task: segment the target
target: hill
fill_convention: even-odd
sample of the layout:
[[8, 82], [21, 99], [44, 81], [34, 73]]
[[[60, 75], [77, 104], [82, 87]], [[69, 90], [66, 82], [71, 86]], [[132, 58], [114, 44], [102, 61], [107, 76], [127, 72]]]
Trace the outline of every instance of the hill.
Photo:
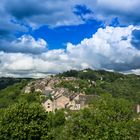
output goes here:
[[[72, 70], [58, 74], [50, 79], [52, 80], [51, 85], [54, 88], [58, 88], [56, 89], [63, 88], [67, 89], [71, 92], [79, 93], [83, 93], [89, 95], [99, 95], [99, 96], [106, 93], [111, 95], [116, 98], [122, 98], [126, 99], [135, 103], [135, 104], [140, 103], [140, 76], [131, 74], [127, 75], [122, 74], [120, 73], [104, 71], [105, 70], [99, 70], [97, 71], [89, 69], [85, 69], [87, 70], [75, 71], [77, 70]], [[29, 84], [34, 82], [38, 83], [38, 81], [43, 81], [43, 79], [34, 80], [32, 79], [9, 78], [8, 78], [0, 78], [0, 107], [7, 107], [17, 101], [21, 96], [25, 95], [23, 92], [24, 87]], [[27, 98], [32, 101], [32, 100], [36, 100], [34, 94], [26, 94]], [[54, 79], [54, 77], [58, 78], [56, 83]], [[33, 90], [36, 87], [32, 87]], [[67, 80], [63, 80], [66, 79], [67, 77]]]
[[[71, 82], [63, 83], [63, 82], [59, 85], [65, 87], [66, 87], [70, 89], [77, 90], [74, 88], [76, 83], [76, 85], [80, 85], [80, 90], [84, 90], [86, 94], [91, 94], [95, 93], [99, 95], [106, 93], [109, 93], [113, 95], [113, 97], [120, 98], [124, 98], [137, 103], [140, 103], [140, 76], [132, 74], [125, 75], [120, 73], [114, 72], [110, 72], [102, 70], [95, 71], [90, 69], [86, 69], [88, 70], [77, 71], [75, 70], [71, 70], [58, 75], [60, 78], [63, 77], [74, 77], [80, 80], [74, 83], [74, 84]], [[90, 86], [90, 81], [92, 81], [96, 84], [91, 84]]]
[[[89, 140], [91, 139], [96, 140], [100, 139], [105, 140], [115, 140], [113, 139], [132, 140], [130, 139], [136, 140], [140, 139], [140, 125], [139, 114], [135, 112], [134, 108], [134, 104], [129, 101], [134, 101], [136, 105], [140, 100], [140, 90], [139, 86], [140, 82], [140, 77], [135, 75], [124, 75], [119, 73], [102, 71], [95, 71], [88, 69], [89, 70], [76, 71], [74, 70], [68, 71], [58, 75], [42, 79], [34, 79], [30, 80], [26, 79], [23, 79], [19, 82], [9, 86], [1, 90], [0, 91], [0, 140], [15, 139], [13, 140], [25, 139], [29, 139], [34, 140], [38, 139], [57, 140]], [[91, 97], [95, 95], [99, 95], [95, 99], [89, 102], [87, 106], [78, 110], [71, 110], [65, 107], [51, 112], [46, 112], [42, 104], [44, 100], [48, 100], [47, 98], [42, 98], [44, 94], [51, 90], [58, 94], [56, 97], [58, 99], [61, 91], [61, 89], [66, 90], [62, 93], [67, 94], [75, 95], [81, 93], [85, 95], [85, 97]], [[50, 107], [50, 103], [46, 105]], [[111, 94], [104, 94], [109, 93]]]

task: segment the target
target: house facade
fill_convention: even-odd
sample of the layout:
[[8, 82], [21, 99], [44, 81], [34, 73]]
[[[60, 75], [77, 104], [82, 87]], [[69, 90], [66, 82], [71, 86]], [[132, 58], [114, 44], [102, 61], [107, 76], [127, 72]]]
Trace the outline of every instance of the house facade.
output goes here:
[[55, 111], [55, 102], [51, 101], [53, 100], [48, 99], [47, 101], [43, 103], [43, 105], [45, 109], [47, 112], [51, 112]]
[[53, 98], [53, 100], [48, 99], [43, 105], [45, 108], [45, 109], [47, 112], [54, 111], [57, 109], [67, 109], [65, 108], [72, 110], [78, 110], [82, 109], [86, 107], [88, 107], [88, 101], [92, 99], [94, 99], [92, 98], [96, 96], [91, 96], [90, 94], [90, 96], [82, 94], [79, 94], [73, 95], [70, 93], [66, 92], [65, 94], [61, 93], [58, 92], [58, 91], [52, 96]]

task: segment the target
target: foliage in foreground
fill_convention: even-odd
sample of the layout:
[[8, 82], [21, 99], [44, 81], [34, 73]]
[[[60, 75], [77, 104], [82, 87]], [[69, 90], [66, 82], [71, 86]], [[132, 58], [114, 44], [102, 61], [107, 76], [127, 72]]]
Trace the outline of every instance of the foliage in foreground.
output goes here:
[[0, 139], [3, 140], [11, 139], [18, 140], [25, 140], [29, 139], [36, 140], [34, 139], [57, 140], [113, 140], [138, 140], [140, 137], [140, 122], [137, 118], [137, 115], [133, 111], [133, 107], [131, 103], [123, 99], [116, 99], [111, 97], [112, 96], [108, 96], [103, 96], [90, 104], [90, 107], [76, 112], [66, 111], [59, 110], [54, 113], [49, 113], [45, 112], [43, 108], [37, 103], [30, 103], [23, 101], [21, 101], [10, 107], [6, 109], [1, 109], [0, 126]]
[[110, 96], [104, 96], [92, 104], [91, 104], [90, 108], [88, 108], [72, 114], [71, 118], [67, 121], [65, 128], [66, 128], [63, 132], [64, 140], [68, 137], [68, 140], [75, 140], [73, 139], [82, 140], [133, 140], [138, 140], [140, 137], [140, 122], [136, 119], [133, 118], [137, 117], [134, 114], [132, 105], [127, 101], [123, 99], [117, 99], [113, 98]]
[[12, 140], [10, 139], [17, 140], [26, 140], [30, 139], [34, 140], [39, 139], [43, 139], [47, 140], [48, 139], [52, 139], [53, 135], [52, 136], [53, 130], [53, 128], [59, 126], [63, 125], [63, 124], [65, 120], [64, 113], [60, 111], [57, 112], [60, 112], [55, 114], [51, 113], [49, 114], [45, 112], [44, 108], [39, 104], [37, 103], [33, 103], [29, 104], [29, 103], [25, 101], [21, 101], [20, 103], [13, 105], [13, 106], [6, 109], [2, 109], [1, 111], [0, 126], [0, 140]]

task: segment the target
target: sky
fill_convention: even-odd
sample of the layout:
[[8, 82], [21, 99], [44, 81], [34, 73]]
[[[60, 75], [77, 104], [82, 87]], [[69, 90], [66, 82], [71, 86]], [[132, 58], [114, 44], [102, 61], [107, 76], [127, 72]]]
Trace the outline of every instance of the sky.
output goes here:
[[67, 0], [24, 0], [24, 2], [21, 0], [1, 0], [0, 5], [0, 76], [25, 77], [44, 77], [50, 74], [54, 74], [73, 69], [78, 70], [89, 68], [96, 70], [102, 69], [110, 71], [115, 71], [123, 73], [132, 73], [140, 75], [140, 11], [139, 13], [140, 5], [140, 0]]

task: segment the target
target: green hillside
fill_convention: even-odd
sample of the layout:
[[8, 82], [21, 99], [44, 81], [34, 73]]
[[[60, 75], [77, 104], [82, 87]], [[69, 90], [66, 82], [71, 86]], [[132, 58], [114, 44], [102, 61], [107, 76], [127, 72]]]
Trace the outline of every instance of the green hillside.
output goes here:
[[[127, 99], [136, 103], [140, 103], [140, 76], [129, 74], [131, 75], [124, 75], [119, 73], [113, 72], [109, 72], [101, 70], [96, 71], [88, 69], [80, 71], [72, 70], [56, 75], [56, 76], [60, 78], [61, 82], [57, 85], [54, 85], [58, 87], [63, 87], [67, 88], [72, 91], [77, 92], [83, 92], [87, 94], [95, 94], [99, 95], [106, 94], [111, 94], [113, 97], [118, 98], [123, 98]], [[7, 106], [12, 104], [19, 99], [20, 96], [25, 94], [22, 94], [22, 90], [25, 86], [31, 79], [10, 78], [9, 78], [0, 78], [0, 107], [7, 107]], [[77, 79], [72, 81], [66, 81], [68, 82], [63, 81], [61, 77], [74, 77]], [[33, 94], [29, 95], [33, 97]]]
[[[61, 74], [55, 75], [60, 78], [60, 82], [53, 86], [60, 87], [64, 87], [72, 91], [79, 92], [83, 92], [87, 94], [96, 94], [100, 96], [91, 101], [89, 105], [85, 108], [80, 110], [74, 111], [66, 109], [57, 110], [54, 112], [46, 112], [41, 103], [42, 103], [41, 97], [40, 93], [23, 93], [24, 87], [31, 81], [27, 79], [23, 79], [19, 82], [9, 86], [1, 90], [0, 91], [0, 140], [76, 140], [140, 140], [140, 122], [139, 115], [134, 108], [136, 103], [140, 102], [140, 77], [135, 75], [125, 75], [118, 73], [102, 71], [94, 71], [89, 69], [82, 71], [77, 71], [73, 70], [65, 72]], [[76, 77], [72, 80], [65, 82], [63, 77]]]
[[[5, 86], [4, 83], [0, 83], [0, 85], [4, 85], [2, 86], [7, 88], [5, 88], [0, 90], [0, 108], [5, 108], [10, 106], [19, 101], [19, 99], [24, 98], [32, 98], [29, 100], [34, 100], [34, 96], [35, 96], [34, 94], [28, 95], [27, 95], [23, 93], [23, 89], [27, 84], [30, 80], [31, 79], [22, 79], [8, 78], [0, 78], [4, 80], [1, 81], [5, 81]], [[11, 81], [16, 81], [16, 83], [13, 82], [13, 83], [10, 82], [9, 84], [9, 80], [11, 79], [13, 80]], [[20, 82], [17, 82], [18, 81]], [[10, 85], [11, 84], [13, 85]]]
[[[85, 91], [86, 94], [96, 94], [100, 95], [105, 93], [109, 93], [113, 95], [113, 97], [120, 98], [124, 98], [137, 103], [140, 103], [140, 76], [139, 76], [132, 74], [126, 75], [114, 72], [109, 72], [102, 70], [95, 71], [88, 69], [86, 70], [79, 71], [73, 70], [71, 70], [58, 75], [60, 77], [76, 77], [78, 80], [74, 83], [70, 82], [64, 83], [62, 82], [59, 86], [65, 87], [70, 89], [71, 90], [77, 90], [77, 89], [73, 88], [76, 86], [74, 85], [79, 85], [80, 89], [79, 88], [78, 90], [83, 91]], [[95, 84], [91, 84], [91, 81], [95, 81]]]

